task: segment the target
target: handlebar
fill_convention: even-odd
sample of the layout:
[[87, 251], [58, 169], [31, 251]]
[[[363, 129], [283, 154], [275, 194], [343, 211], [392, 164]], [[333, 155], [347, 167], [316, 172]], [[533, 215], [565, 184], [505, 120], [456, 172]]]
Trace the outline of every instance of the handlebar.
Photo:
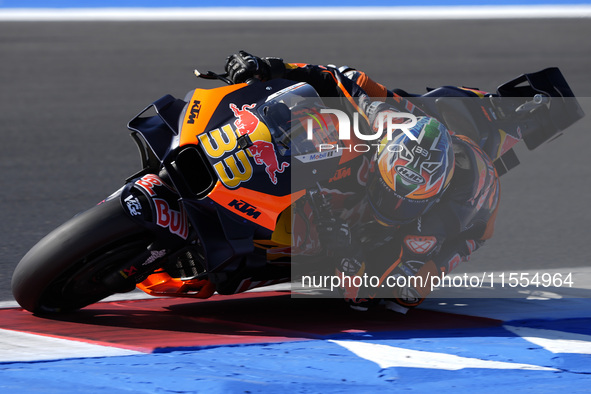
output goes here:
[[[207, 71], [206, 73], [202, 73], [195, 68], [194, 73], [196, 77], [204, 79], [213, 80], [215, 79], [220, 80], [229, 85], [235, 84], [234, 82], [228, 78], [228, 73], [219, 74], [211, 71]], [[260, 81], [256, 78], [252, 77], [244, 81], [249, 85]]]

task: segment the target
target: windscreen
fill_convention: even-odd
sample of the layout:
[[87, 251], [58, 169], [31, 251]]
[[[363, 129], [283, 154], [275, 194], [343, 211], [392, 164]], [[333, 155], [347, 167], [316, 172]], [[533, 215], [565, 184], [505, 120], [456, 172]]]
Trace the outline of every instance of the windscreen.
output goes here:
[[277, 145], [279, 152], [282, 156], [296, 156], [320, 151], [318, 147], [322, 144], [331, 144], [336, 145], [338, 141], [338, 131], [330, 114], [322, 114], [321, 110], [326, 107], [322, 100], [311, 86], [305, 83], [300, 83], [282, 90], [269, 97], [263, 106], [259, 107], [259, 113], [268, 127]]

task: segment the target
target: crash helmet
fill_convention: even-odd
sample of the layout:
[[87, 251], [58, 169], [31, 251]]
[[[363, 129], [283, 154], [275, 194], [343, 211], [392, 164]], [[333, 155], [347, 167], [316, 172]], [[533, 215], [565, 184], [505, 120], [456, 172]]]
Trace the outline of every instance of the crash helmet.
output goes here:
[[410, 222], [425, 214], [438, 200], [449, 185], [454, 171], [454, 155], [450, 133], [444, 125], [433, 117], [418, 117], [415, 126], [395, 131], [391, 137], [381, 141], [367, 183], [367, 192], [368, 202], [374, 217], [382, 225], [395, 226]]

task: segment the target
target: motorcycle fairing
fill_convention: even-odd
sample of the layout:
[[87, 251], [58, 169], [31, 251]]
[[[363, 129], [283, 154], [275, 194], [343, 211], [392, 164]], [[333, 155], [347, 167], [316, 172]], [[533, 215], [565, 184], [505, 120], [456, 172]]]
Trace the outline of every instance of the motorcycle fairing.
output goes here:
[[[188, 102], [167, 95], [154, 102], [128, 123], [128, 127], [134, 131], [134, 137], [142, 155], [143, 169], [128, 180], [149, 173], [158, 172], [161, 166], [166, 168], [173, 184], [181, 196], [186, 198], [203, 199], [207, 196], [235, 214], [266, 228], [273, 229], [278, 215], [284, 209], [291, 204], [291, 194], [289, 177], [281, 182], [282, 188], [264, 186], [264, 192], [241, 189], [241, 200], [228, 199], [231, 194], [238, 195], [224, 186], [215, 170], [211, 159], [204, 152], [198, 137], [198, 133], [204, 134], [206, 124], [214, 124], [222, 119], [235, 118], [228, 105], [222, 116], [213, 114], [226, 95], [247, 86], [243, 84], [229, 86], [211, 90], [197, 89], [188, 95]], [[237, 155], [245, 162], [250, 162], [245, 151], [236, 147]], [[155, 110], [156, 116], [144, 116], [150, 110]], [[225, 156], [227, 161], [232, 152], [228, 152]], [[261, 172], [265, 168], [256, 168]], [[275, 191], [278, 197], [271, 195]]]
[[[335, 171], [340, 158], [335, 155], [331, 165], [318, 166], [318, 162], [297, 160], [296, 173], [292, 172], [292, 160], [289, 152], [278, 148], [276, 137], [263, 120], [263, 113], [275, 97], [301, 89], [307, 94], [318, 94], [308, 85], [282, 79], [250, 85], [240, 84], [211, 89], [194, 89], [182, 101], [168, 95], [156, 101], [128, 123], [140, 150], [144, 169], [133, 177], [151, 173], [158, 173], [161, 167], [166, 168], [172, 184], [182, 198], [188, 200], [211, 199], [232, 214], [270, 230], [274, 230], [279, 214], [304, 193], [319, 178]], [[150, 108], [157, 113], [153, 116], [144, 115]]]
[[268, 127], [259, 113], [269, 95], [286, 87], [294, 84], [294, 82], [282, 80], [276, 80], [263, 83], [256, 83], [252, 85], [240, 84], [211, 90], [195, 89], [188, 103], [200, 102], [199, 113], [197, 117], [190, 111], [185, 112], [180, 136], [179, 147], [192, 145], [201, 147], [201, 152], [213, 169], [218, 179], [226, 188], [234, 190], [242, 187], [276, 196], [283, 196], [291, 194], [290, 181], [290, 157], [281, 155]]
[[190, 228], [187, 213], [183, 205], [179, 203], [179, 197], [176, 191], [155, 174], [148, 174], [130, 181], [122, 190], [120, 195], [121, 203], [127, 211], [131, 218], [162, 238], [167, 239], [171, 246], [180, 245], [189, 238]]
[[[292, 159], [289, 152], [278, 148], [276, 130], [271, 130], [263, 113], [268, 109], [268, 102], [283, 93], [291, 92], [304, 85], [317, 95], [309, 85], [283, 80], [274, 80], [250, 85], [240, 84], [213, 90], [196, 89], [189, 95], [180, 134], [179, 149], [195, 147], [214, 174], [215, 184], [207, 193], [207, 197], [228, 210], [233, 214], [270, 230], [274, 230], [279, 214], [305, 193], [306, 186], [310, 186], [310, 177], [299, 177], [307, 181], [293, 189]], [[298, 164], [298, 171], [304, 167], [309, 168], [308, 173], [312, 174], [312, 166], [316, 167], [315, 163]]]
[[[166, 270], [160, 270], [151, 274], [136, 286], [150, 295], [171, 296], [182, 296], [206, 298], [212, 294], [216, 286], [214, 281], [223, 282], [229, 272], [235, 271], [246, 258], [250, 267], [257, 266], [256, 259], [252, 257], [254, 248], [253, 239], [257, 232], [255, 224], [245, 225], [230, 217], [227, 211], [216, 205], [207, 204], [205, 200], [201, 201], [183, 201], [176, 191], [155, 174], [147, 174], [126, 184], [117, 196], [131, 218], [156, 235], [162, 249], [168, 253], [159, 257], [166, 259], [169, 252], [174, 256], [186, 249], [188, 240], [193, 239], [192, 245], [197, 244], [202, 255], [204, 272], [208, 275], [191, 278], [175, 278]], [[141, 276], [142, 265], [133, 270]], [[198, 217], [200, 221], [189, 221], [189, 217]], [[259, 265], [264, 265], [265, 259], [261, 255]]]
[[300, 190], [291, 194], [283, 196], [270, 196], [264, 193], [244, 188], [241, 188], [238, 195], [232, 190], [227, 189], [222, 185], [218, 183], [209, 197], [221, 206], [227, 209], [231, 212], [245, 219], [253, 222], [270, 230], [275, 230], [278, 216], [296, 200], [305, 195], [305, 190]]
[[[165, 95], [148, 106], [129, 122], [127, 127], [135, 133], [140, 133], [150, 149], [158, 160], [162, 161], [170, 151], [170, 147], [173, 146], [172, 141], [179, 131], [178, 119], [186, 109], [187, 103], [170, 95]], [[156, 116], [143, 116], [151, 110], [155, 110]], [[141, 152], [143, 159], [147, 153]], [[144, 160], [144, 166], [147, 161]]]

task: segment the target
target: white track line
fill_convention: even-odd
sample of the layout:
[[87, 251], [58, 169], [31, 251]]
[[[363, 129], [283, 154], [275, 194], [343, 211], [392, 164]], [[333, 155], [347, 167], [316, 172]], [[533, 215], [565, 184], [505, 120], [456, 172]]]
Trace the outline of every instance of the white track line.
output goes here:
[[484, 19], [520, 19], [543, 18], [591, 18], [591, 5], [567, 5], [517, 6], [457, 6], [435, 7], [266, 7], [226, 7], [198, 8], [111, 8], [33, 9], [0, 9], [0, 21], [183, 21], [249, 21], [258, 20], [303, 21], [326, 20], [440, 20]]
[[132, 355], [145, 353], [137, 351], [76, 341], [52, 337], [9, 330], [0, 329], [0, 348], [3, 350], [0, 353], [0, 362], [20, 362], [63, 359], [70, 358], [79, 358], [102, 357]]
[[330, 342], [337, 344], [344, 347], [359, 357], [377, 363], [381, 369], [396, 367], [448, 370], [453, 371], [469, 368], [488, 369], [513, 369], [537, 371], [557, 371], [557, 369], [535, 365], [509, 362], [504, 362], [474, 358], [464, 357], [452, 354], [415, 350], [391, 346], [389, 345], [355, 341], [330, 340]]
[[591, 336], [587, 335], [568, 332], [544, 329], [505, 325], [504, 328], [530, 342], [542, 347], [547, 350], [553, 353], [591, 354]]

